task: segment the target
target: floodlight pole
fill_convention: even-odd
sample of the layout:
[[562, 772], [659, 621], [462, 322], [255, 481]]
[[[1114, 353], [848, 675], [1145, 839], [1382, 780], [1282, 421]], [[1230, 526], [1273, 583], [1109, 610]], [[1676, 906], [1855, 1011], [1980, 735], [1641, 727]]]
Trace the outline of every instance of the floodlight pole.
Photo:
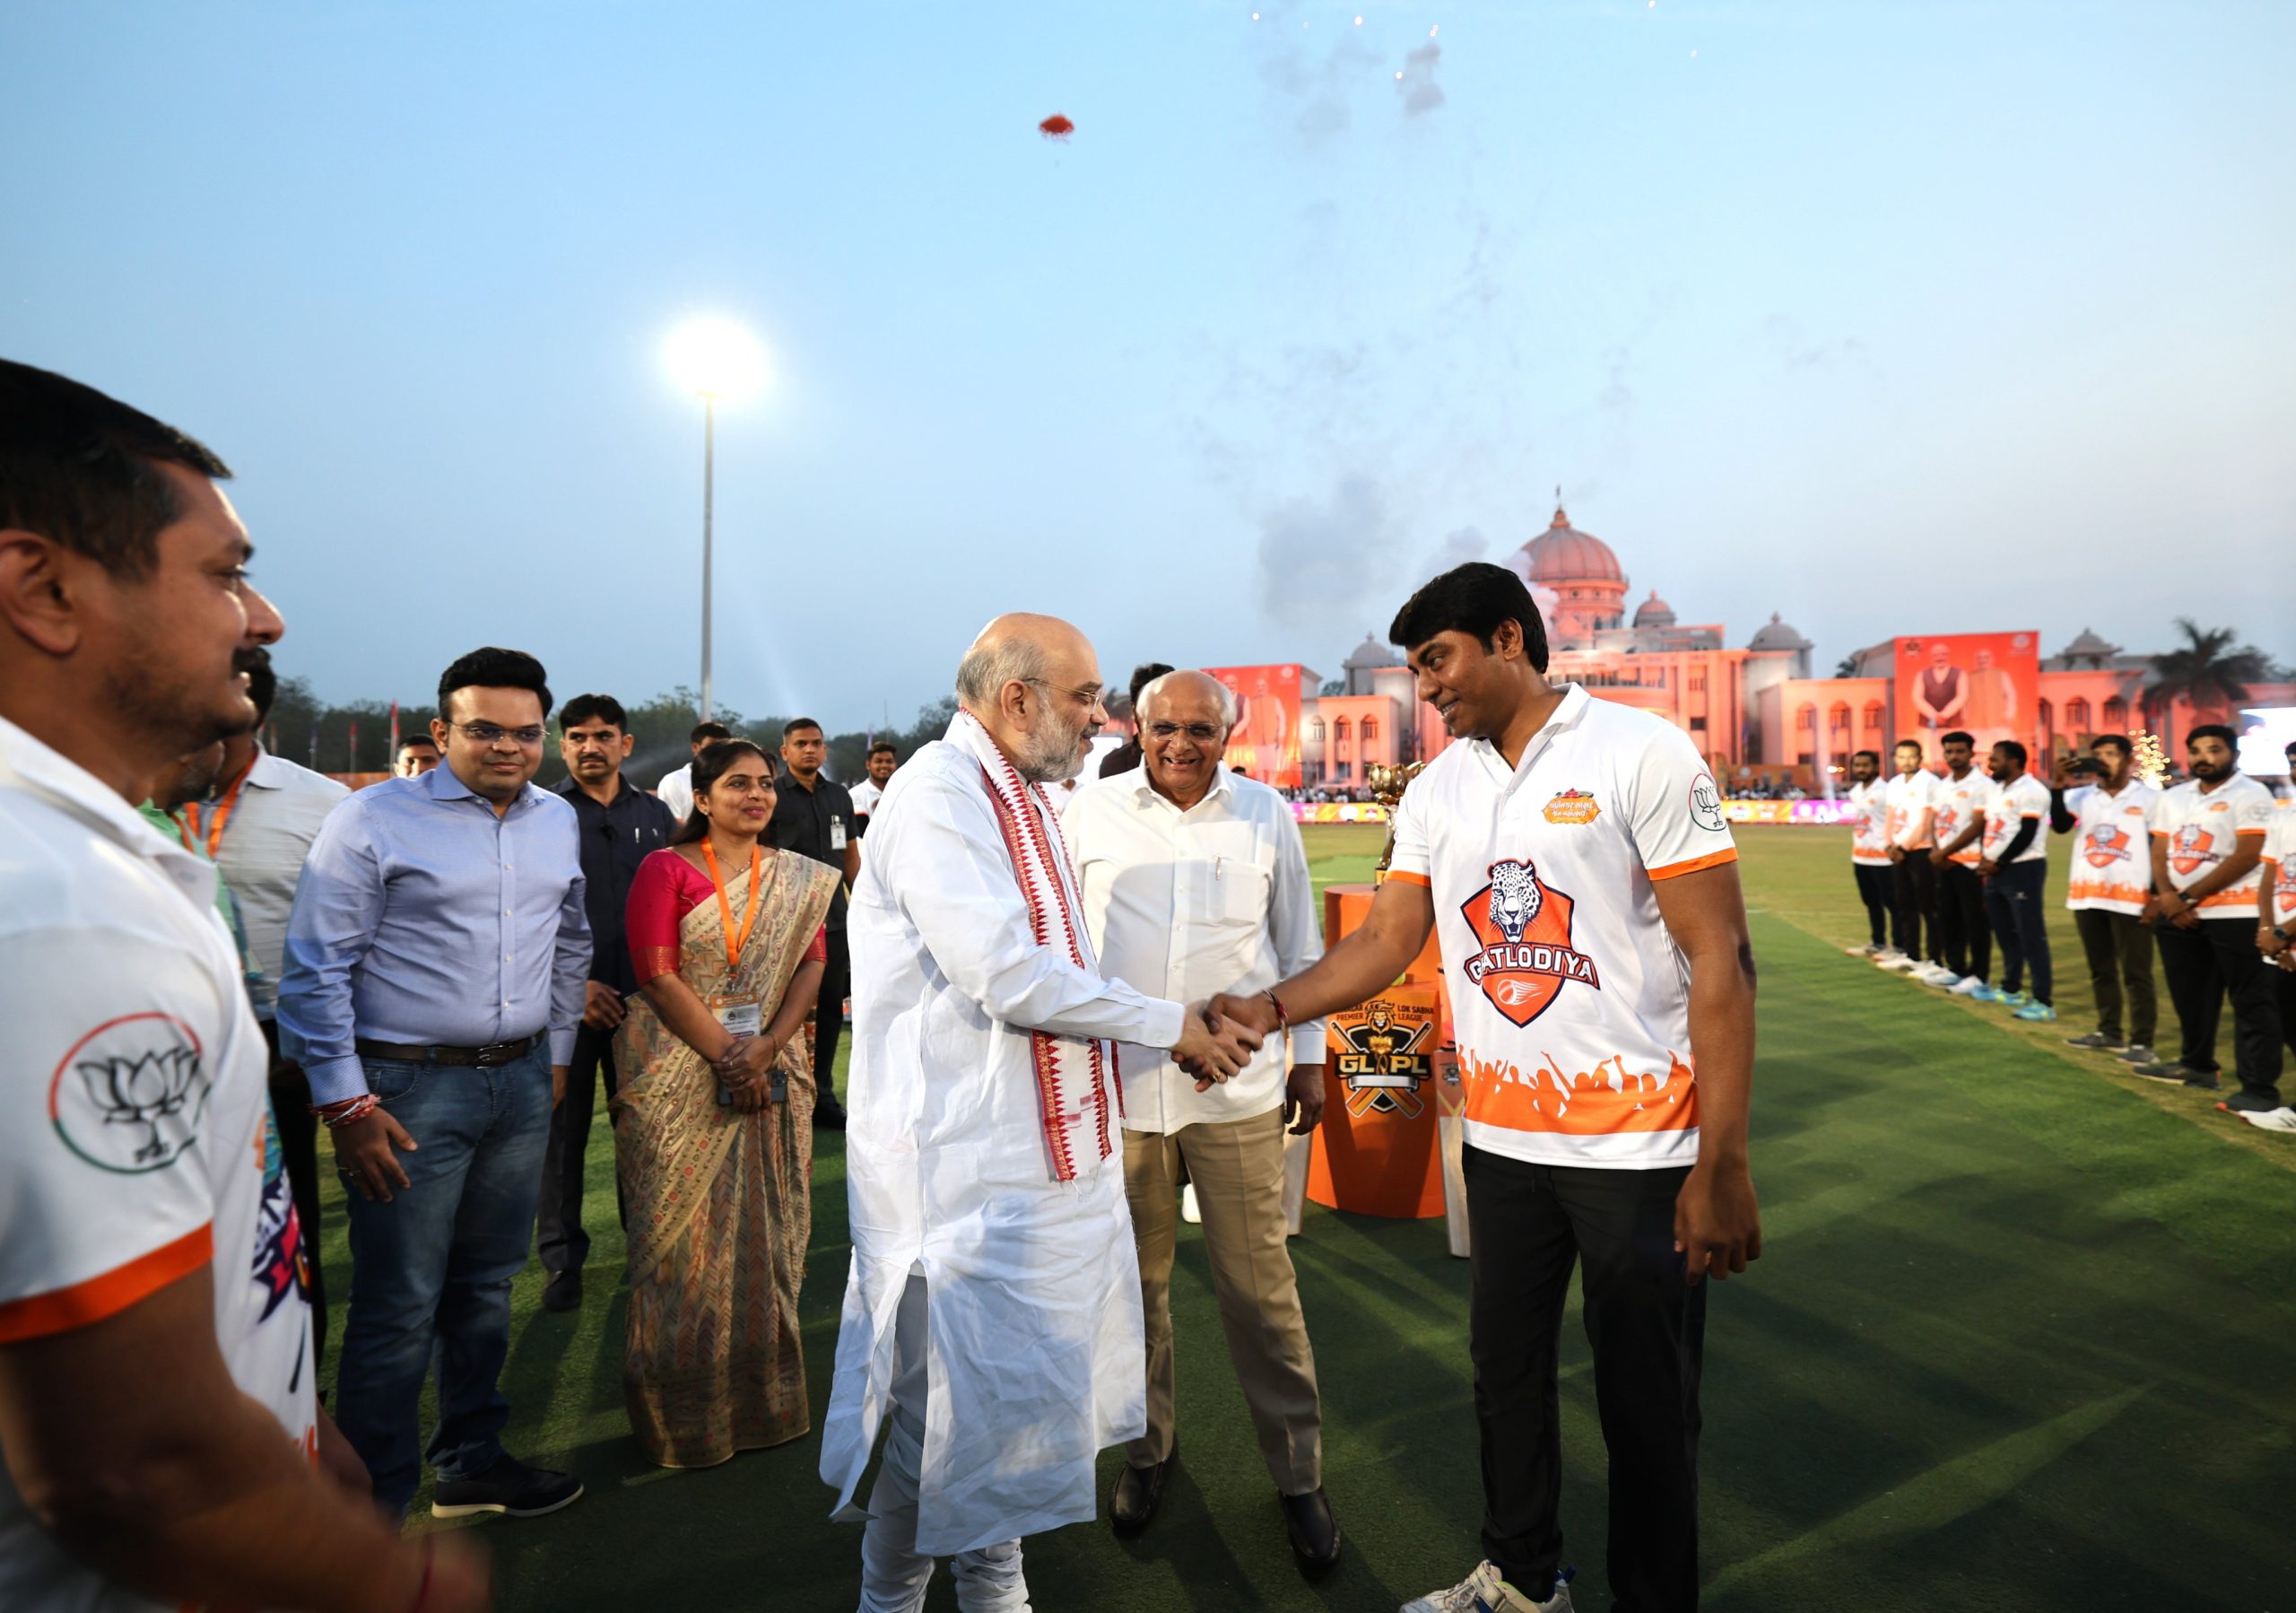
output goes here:
[[712, 718], [712, 577], [714, 479], [714, 395], [705, 394], [705, 455], [702, 533], [702, 563], [700, 719], [705, 722]]

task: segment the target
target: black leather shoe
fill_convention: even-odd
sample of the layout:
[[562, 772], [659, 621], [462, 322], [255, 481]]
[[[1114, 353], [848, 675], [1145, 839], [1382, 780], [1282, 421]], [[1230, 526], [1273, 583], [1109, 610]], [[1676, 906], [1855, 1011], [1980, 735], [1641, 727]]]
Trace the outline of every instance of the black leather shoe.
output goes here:
[[1322, 1487], [1301, 1496], [1279, 1496], [1292, 1545], [1304, 1573], [1318, 1575], [1330, 1569], [1340, 1557], [1343, 1536]]
[[570, 1505], [585, 1493], [583, 1484], [570, 1475], [527, 1467], [505, 1454], [476, 1479], [439, 1482], [434, 1492], [432, 1515], [444, 1519], [489, 1513], [517, 1517], [541, 1516]]
[[847, 1112], [833, 1096], [827, 1096], [824, 1101], [817, 1103], [813, 1118], [813, 1123], [816, 1130], [827, 1130], [844, 1131], [847, 1124]]
[[579, 1308], [582, 1302], [582, 1282], [578, 1269], [552, 1273], [546, 1281], [541, 1302], [544, 1309], [556, 1312], [572, 1312]]
[[1127, 1537], [1141, 1533], [1152, 1520], [1168, 1478], [1178, 1463], [1178, 1453], [1176, 1441], [1172, 1451], [1162, 1462], [1145, 1468], [1126, 1464], [1121, 1469], [1111, 1492], [1109, 1506], [1112, 1524], [1118, 1535]]

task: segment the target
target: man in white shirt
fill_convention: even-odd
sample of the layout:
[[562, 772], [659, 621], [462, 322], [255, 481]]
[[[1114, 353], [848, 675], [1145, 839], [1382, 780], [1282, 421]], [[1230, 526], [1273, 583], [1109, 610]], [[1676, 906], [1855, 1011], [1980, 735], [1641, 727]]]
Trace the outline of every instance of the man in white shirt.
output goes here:
[[[1182, 1163], [1195, 1190], [1230, 1354], [1300, 1563], [1316, 1573], [1337, 1561], [1341, 1535], [1322, 1489], [1319, 1399], [1310, 1346], [1286, 1240], [1284, 1121], [1304, 1136], [1318, 1122], [1326, 1096], [1323, 1025], [1313, 1019], [1289, 1027], [1292, 1065], [1287, 1078], [1284, 1038], [1272, 1035], [1246, 1068], [1224, 1084], [1199, 1083], [1158, 1050], [1123, 1046], [1125, 1179], [1140, 1264], [1148, 1379], [1146, 1434], [1132, 1444], [1110, 1499], [1111, 1521], [1120, 1535], [1145, 1529], [1177, 1458], [1174, 1347], [1169, 1301]], [[1083, 793], [1065, 820], [1083, 887], [1085, 920], [1105, 973], [1148, 993], [1191, 1002], [1219, 990], [1261, 990], [1310, 966], [1323, 953], [1314, 893], [1300, 835], [1288, 805], [1272, 787], [1234, 775], [1221, 761], [1235, 718], [1231, 693], [1204, 672], [1172, 671], [1149, 684], [1137, 704], [1144, 764]]]
[[[693, 796], [691, 779], [691, 766], [690, 762], [667, 773], [658, 781], [654, 793], [671, 809], [680, 824], [691, 816], [693, 809]], [[706, 745], [733, 737], [732, 731], [726, 724], [713, 720], [705, 720], [695, 725], [690, 733], [690, 753], [696, 757]]]
[[1265, 1031], [1364, 1000], [1397, 978], [1434, 931], [1439, 936], [1465, 1091], [1465, 1175], [1472, 1228], [1470, 1336], [1485, 1506], [1483, 1561], [1463, 1582], [1412, 1601], [1405, 1613], [1567, 1613], [1571, 1600], [1561, 1576], [1561, 1431], [1556, 1414], [1558, 1341], [1574, 1265], [1579, 1267], [1609, 1468], [1611, 1591], [1617, 1606], [1661, 1613], [1698, 1603], [1696, 1455], [1706, 1293], [1701, 1279], [1744, 1270], [1762, 1242], [1746, 1143], [1754, 1048], [1754, 972], [1732, 840], [1713, 780], [1685, 734], [1664, 719], [1547, 680], [1544, 623], [1522, 580], [1502, 567], [1474, 562], [1434, 579], [1406, 604], [1389, 630], [1456, 742], [1415, 779], [1396, 811], [1393, 864], [1362, 926], [1335, 944], [1318, 964], [1263, 993], [1222, 996], [1213, 1008]]
[[[1042, 786], [1075, 774], [1101, 716], [1097, 657], [1081, 632], [1054, 618], [1014, 614], [992, 622], [963, 657], [956, 681], [961, 707], [944, 740], [922, 747], [893, 778], [848, 911], [855, 993], [847, 1170], [853, 1253], [821, 1462], [842, 1517], [865, 1516], [861, 1613], [910, 1613], [921, 1604], [938, 1555], [954, 1556], [959, 1607], [970, 1613], [1027, 1608], [1020, 1538], [1093, 1515], [1096, 1452], [1145, 1432], [1139, 1274], [1118, 1153], [1121, 1100], [1113, 1043], [1160, 1048], [1225, 1079], [1259, 1049], [1257, 1035], [1100, 974], [1065, 840]], [[891, 1429], [865, 1515], [849, 1505], [883, 1424]]]
[[1977, 868], [1981, 857], [1973, 835], [1963, 839], [1963, 830], [1981, 824], [1983, 810], [1995, 787], [1974, 765], [1974, 738], [1963, 729], [1944, 735], [1940, 742], [1947, 772], [1935, 782], [1935, 805], [1929, 859], [1935, 878], [1935, 906], [1941, 963], [1919, 976], [1935, 986], [1972, 995], [1988, 981], [1991, 970], [1991, 931], [1986, 910], [1984, 886]]
[[2254, 940], [2264, 842], [2277, 809], [2267, 789], [2239, 772], [2236, 736], [2228, 726], [2206, 723], [2191, 728], [2185, 742], [2188, 780], [2165, 792], [2153, 806], [2151, 824], [2155, 927], [2163, 975], [2180, 1022], [2181, 1051], [2176, 1061], [2138, 1066], [2137, 1074], [2210, 1092], [2221, 1088], [2221, 1068], [2214, 1049], [2222, 1006], [2229, 995], [2233, 1012], [2237, 1090], [2223, 1101], [2231, 1112], [2267, 1113], [2279, 1108], [2280, 1025], [2274, 983]]
[[170, 762], [251, 725], [242, 657], [284, 632], [278, 613], [248, 582], [247, 531], [214, 482], [230, 473], [210, 450], [158, 421], [64, 377], [0, 361], [0, 1018], [10, 1042], [0, 1080], [13, 1123], [0, 1128], [0, 1609], [127, 1613], [213, 1606], [352, 1610], [475, 1609], [490, 1605], [484, 1574], [453, 1539], [402, 1543], [366, 1498], [366, 1474], [316, 1401], [299, 1223], [268, 1118], [264, 1042], [245, 996], [240, 958], [215, 908], [214, 868], [148, 825], [131, 805]]
[[1854, 810], [1851, 862], [1859, 898], [1868, 918], [1871, 939], [1868, 945], [1846, 948], [1850, 955], [1874, 959], [1889, 949], [1887, 925], [1892, 903], [1893, 868], [1888, 852], [1886, 788], [1880, 779], [1881, 756], [1869, 749], [1856, 752], [1849, 763], [1852, 783], [1846, 795]]
[[1937, 779], [1924, 767], [1924, 749], [1918, 741], [1900, 740], [1893, 749], [1895, 774], [1884, 788], [1889, 857], [1893, 866], [1892, 948], [1875, 960], [1882, 967], [1909, 973], [1926, 972], [1924, 965], [1938, 963], [1935, 872], [1927, 853], [1933, 848]]
[[2059, 803], [2052, 800], [2051, 830], [2073, 834], [2066, 906], [2072, 911], [2087, 964], [2098, 1019], [2093, 1032], [2067, 1039], [2070, 1045], [2115, 1053], [2131, 1063], [2152, 1063], [2157, 1007], [2154, 976], [2154, 934], [2144, 917], [2152, 896], [2149, 815], [2159, 794], [2135, 775], [2130, 738], [2118, 734], [2093, 737], [2088, 764], [2073, 763], [2063, 774], [2067, 782], [2077, 772], [2092, 781], [2066, 789]]
[[[2007, 1004], [2021, 1021], [2054, 1022], [2053, 971], [2044, 903], [2048, 850], [2044, 829], [2050, 807], [2048, 788], [2026, 771], [2028, 752], [2020, 741], [1997, 741], [1988, 752], [1988, 772], [1996, 787], [1985, 804], [1978, 871], [1984, 883], [1987, 913], [2002, 954], [2002, 983], [1971, 994], [1975, 1000]], [[2030, 990], [2023, 985], [2030, 971]]]
[[303, 1233], [313, 1316], [314, 1361], [323, 1360], [326, 1340], [326, 1292], [320, 1253], [322, 1242], [316, 1138], [318, 1128], [303, 1068], [280, 1052], [275, 1006], [286, 932], [298, 880], [320, 824], [351, 791], [335, 780], [263, 750], [257, 738], [276, 697], [277, 676], [266, 650], [258, 649], [242, 658], [257, 716], [251, 729], [229, 737], [213, 804], [186, 808], [186, 829], [202, 844], [233, 893], [242, 919], [249, 964], [248, 992], [269, 1051], [269, 1086], [283, 1159]]
[[898, 767], [897, 748], [890, 742], [878, 742], [870, 748], [865, 758], [865, 778], [849, 791], [857, 824], [857, 833], [865, 834], [869, 818], [883, 797], [884, 787]]
[[[2283, 1041], [2296, 1051], [2296, 810], [2284, 806], [2275, 812], [2265, 843], [2259, 887], [2257, 941], [2258, 952], [2270, 963]], [[2270, 1112], [2241, 1111], [2242, 1118], [2263, 1129], [2296, 1132], [2296, 1110], [2284, 1105]]]

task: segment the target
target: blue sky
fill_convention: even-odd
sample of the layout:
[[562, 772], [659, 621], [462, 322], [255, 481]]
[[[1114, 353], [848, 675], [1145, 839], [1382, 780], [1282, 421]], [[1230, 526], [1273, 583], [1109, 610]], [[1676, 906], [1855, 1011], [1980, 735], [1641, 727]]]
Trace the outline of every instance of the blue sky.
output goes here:
[[[770, 391], [719, 418], [718, 694], [747, 713], [806, 710], [843, 728], [935, 698], [980, 622], [1006, 607], [1058, 611], [1092, 632], [1111, 678], [1136, 661], [1337, 663], [1421, 579], [1457, 555], [1501, 556], [1544, 527], [1559, 482], [1575, 523], [1613, 544], [1635, 585], [1742, 642], [1776, 609], [1818, 642], [1821, 663], [1894, 633], [2038, 626], [2050, 650], [2088, 624], [2133, 649], [2161, 648], [2181, 613], [2296, 659], [2296, 7], [2260, 4], [1309, 4], [899, 6], [8, 4], [2, 9], [0, 353], [66, 371], [176, 422], [223, 452], [291, 632], [279, 658], [331, 698], [419, 698], [454, 654], [490, 640], [534, 649], [560, 685], [641, 697], [696, 676], [700, 412], [664, 374], [661, 338], [691, 313], [740, 318], [774, 355]], [[1065, 145], [1034, 130], [1056, 110], [1078, 126]]]

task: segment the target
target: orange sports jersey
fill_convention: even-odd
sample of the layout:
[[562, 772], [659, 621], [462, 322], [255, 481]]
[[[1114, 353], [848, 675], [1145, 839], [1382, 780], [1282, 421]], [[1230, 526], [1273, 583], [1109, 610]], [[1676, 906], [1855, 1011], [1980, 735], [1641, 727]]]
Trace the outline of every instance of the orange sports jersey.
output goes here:
[[1878, 779], [1866, 784], [1853, 784], [1845, 793], [1845, 798], [1851, 803], [1855, 815], [1853, 819], [1852, 859], [1855, 864], [1890, 867], [1888, 820], [1884, 782]]
[[[1995, 787], [1984, 772], [1973, 768], [1964, 778], [1957, 780], [1949, 773], [1938, 778], [1935, 788], [1935, 813], [1933, 837], [1936, 846], [1947, 846], [1973, 823], [1980, 822]], [[1975, 869], [1981, 859], [1980, 841], [1974, 841], [1951, 856], [1954, 864]]]
[[1460, 1059], [1466, 1140], [1477, 1147], [1534, 1163], [1642, 1169], [1692, 1164], [1698, 1149], [1698, 1105], [1685, 960], [1661, 920], [1653, 883], [1733, 861], [1737, 855], [1712, 776], [1686, 736], [1665, 720], [1572, 687], [1512, 771], [1488, 741], [1453, 744], [1413, 782], [1396, 812], [1391, 876], [1430, 887]]
[[2144, 911], [2151, 893], [2149, 816], [2160, 793], [2133, 778], [2115, 795], [2098, 786], [2088, 789], [2075, 808], [2066, 906], [2073, 910], [2092, 910], [2137, 915]]
[[[2165, 842], [2170, 881], [2180, 892], [2206, 876], [2233, 853], [2241, 836], [2264, 837], [2274, 821], [2277, 806], [2268, 790], [2248, 776], [2237, 774], [2211, 791], [2203, 792], [2197, 780], [2185, 782], [2165, 792], [2152, 806], [2149, 822], [2152, 834]], [[2233, 883], [2202, 898], [2196, 905], [2209, 918], [2242, 916], [2255, 912], [2262, 875], [2260, 866]]]

